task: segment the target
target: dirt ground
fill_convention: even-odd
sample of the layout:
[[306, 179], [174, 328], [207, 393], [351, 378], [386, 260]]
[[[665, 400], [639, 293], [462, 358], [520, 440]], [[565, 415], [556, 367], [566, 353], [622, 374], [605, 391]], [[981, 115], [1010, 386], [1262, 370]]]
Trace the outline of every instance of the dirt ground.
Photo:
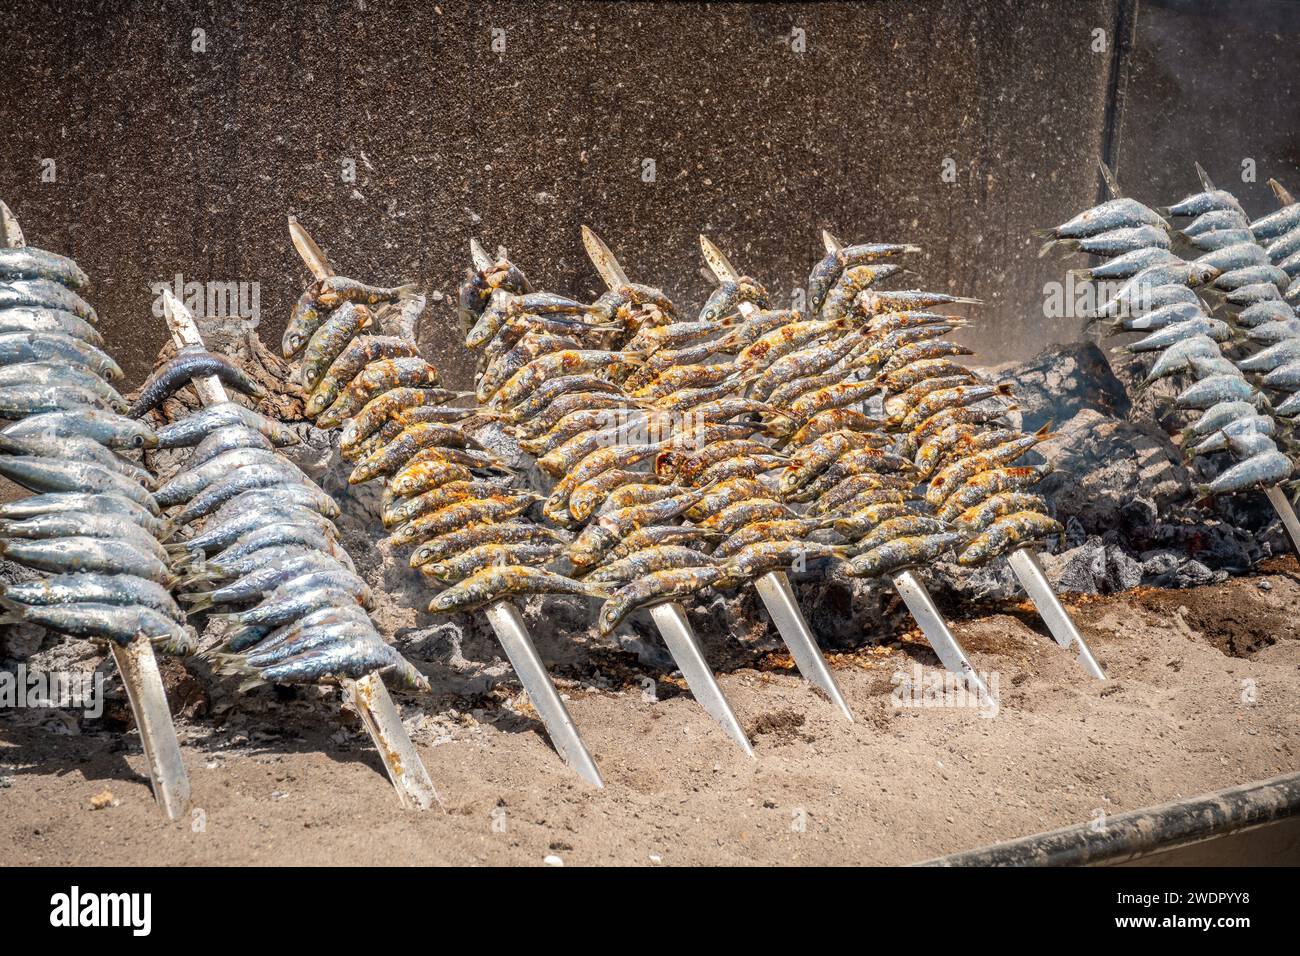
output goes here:
[[[167, 824], [154, 808], [136, 735], [95, 731], [67, 737], [43, 727], [0, 723], [0, 864], [523, 864], [891, 864], [906, 863], [1300, 769], [1300, 575], [1289, 559], [1256, 576], [1187, 591], [1135, 591], [1073, 605], [1076, 617], [1111, 680], [1095, 684], [1044, 635], [1024, 606], [957, 620], [955, 634], [997, 688], [997, 708], [894, 706], [892, 675], [937, 663], [915, 634], [831, 660], [858, 722], [849, 725], [780, 659], [721, 675], [721, 685], [753, 737], [756, 759], [747, 759], [670, 679], [661, 679], [653, 698], [633, 682], [613, 691], [561, 680], [573, 715], [607, 780], [603, 792], [588, 787], [562, 764], [519, 699], [483, 709], [430, 713], [406, 704], [403, 713], [445, 802], [446, 812], [403, 813], [364, 734], [341, 721], [301, 735], [268, 722], [247, 732], [213, 728], [211, 720], [179, 722], [197, 810], [194, 820]], [[92, 799], [108, 790], [108, 807], [92, 810]]]

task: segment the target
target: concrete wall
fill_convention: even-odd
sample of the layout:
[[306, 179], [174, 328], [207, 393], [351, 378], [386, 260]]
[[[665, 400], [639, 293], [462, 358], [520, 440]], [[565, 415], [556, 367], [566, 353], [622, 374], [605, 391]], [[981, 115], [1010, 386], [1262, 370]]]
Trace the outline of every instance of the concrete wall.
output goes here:
[[[288, 242], [284, 216], [295, 212], [312, 230], [341, 272], [376, 281], [416, 280], [446, 298], [434, 304], [430, 346], [453, 382], [469, 381], [452, 302], [471, 236], [506, 245], [538, 286], [588, 296], [600, 287], [582, 252], [577, 226], [589, 222], [617, 252], [634, 278], [664, 286], [683, 305], [697, 306], [707, 293], [694, 238], [703, 230], [785, 301], [820, 253], [819, 228], [853, 239], [908, 239], [927, 248], [919, 267], [926, 285], [987, 298], [976, 340], [988, 360], [1022, 356], [1078, 330], [1042, 318], [1042, 282], [1060, 277], [1060, 264], [1036, 260], [1029, 231], [1090, 205], [1097, 193], [1096, 159], [1107, 146], [1116, 35], [1133, 0], [767, 5], [354, 2], [298, 3], [280, 13], [259, 4], [8, 4], [0, 13], [0, 51], [8, 94], [0, 104], [0, 195], [18, 212], [33, 243], [73, 254], [92, 275], [111, 344], [133, 376], [142, 377], [165, 334], [151, 310], [151, 282], [173, 278], [258, 282], [264, 334], [274, 340], [306, 277]], [[1192, 130], [1203, 117], [1170, 106], [1160, 122]], [[1151, 176], [1128, 151], [1141, 131], [1124, 127], [1124, 170]], [[1294, 94], [1274, 109], [1295, 137]], [[792, 52], [788, 38], [796, 25], [806, 31], [806, 53]], [[57, 163], [57, 182], [40, 182], [44, 157]], [[642, 182], [641, 159], [656, 160], [656, 182]], [[493, 27], [506, 30], [506, 52], [491, 50]], [[341, 181], [343, 159], [356, 162], [356, 184]], [[206, 31], [206, 53], [191, 51], [193, 29]], [[1093, 29], [1107, 30], [1108, 50], [1093, 51]], [[957, 182], [940, 178], [945, 157], [955, 161]], [[1201, 57], [1216, 32], [1199, 27]], [[1223, 147], [1212, 137], [1203, 156]]]

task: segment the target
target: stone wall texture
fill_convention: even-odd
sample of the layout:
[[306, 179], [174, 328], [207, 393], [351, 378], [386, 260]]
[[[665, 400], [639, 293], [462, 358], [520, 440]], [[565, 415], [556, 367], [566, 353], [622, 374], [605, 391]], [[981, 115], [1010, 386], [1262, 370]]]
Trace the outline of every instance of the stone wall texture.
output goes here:
[[[307, 277], [288, 240], [284, 217], [296, 213], [344, 273], [377, 282], [418, 281], [433, 297], [425, 337], [450, 382], [468, 383], [472, 366], [459, 343], [453, 296], [473, 237], [506, 247], [539, 287], [588, 296], [601, 289], [579, 241], [581, 223], [597, 229], [636, 279], [663, 286], [682, 306], [697, 307], [707, 293], [695, 237], [705, 232], [785, 301], [820, 253], [819, 228], [857, 240], [908, 239], [926, 248], [916, 265], [925, 285], [987, 299], [971, 338], [989, 362], [1026, 357], [1049, 343], [1077, 338], [1078, 323], [1043, 318], [1043, 283], [1061, 278], [1062, 264], [1037, 258], [1031, 229], [1062, 220], [1097, 199], [1099, 157], [1117, 162], [1122, 182], [1139, 198], [1165, 202], [1191, 189], [1194, 158], [1238, 191], [1254, 212], [1270, 208], [1265, 181], [1271, 174], [1300, 187], [1295, 55], [1300, 33], [1300, 4], [1279, 2], [1183, 3], [1124, 0], [970, 0], [813, 5], [397, 2], [207, 3], [19, 3], [0, 8], [0, 55], [7, 93], [0, 102], [0, 195], [18, 214], [33, 244], [73, 254], [90, 274], [111, 348], [137, 382], [165, 339], [152, 286], [163, 281], [256, 283], [263, 334], [274, 341]], [[1236, 182], [1244, 156], [1257, 163], [1257, 183]], [[655, 162], [654, 182], [642, 179], [645, 159]]]

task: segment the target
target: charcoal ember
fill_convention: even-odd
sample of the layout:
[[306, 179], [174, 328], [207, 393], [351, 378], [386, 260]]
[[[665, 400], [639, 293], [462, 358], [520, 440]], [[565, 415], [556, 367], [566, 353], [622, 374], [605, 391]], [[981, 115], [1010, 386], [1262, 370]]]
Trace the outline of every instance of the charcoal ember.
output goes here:
[[940, 562], [935, 565], [935, 578], [932, 593], [938, 600], [948, 604], [972, 601], [991, 601], [998, 602], [1022, 598], [1024, 593], [1008, 561], [997, 559], [979, 567], [967, 568], [952, 562]]
[[1142, 581], [1143, 575], [1143, 565], [1113, 543], [1106, 548], [1105, 584], [1104, 591], [1110, 593], [1131, 589], [1138, 586]]
[[1022, 429], [1034, 431], [1050, 422], [1059, 424], [1069, 421], [1087, 409], [1107, 418], [1121, 419], [1129, 415], [1130, 401], [1125, 386], [1116, 376], [1101, 349], [1091, 341], [1052, 346], [1026, 362], [999, 367], [994, 370], [997, 380], [1014, 383], [1016, 405]]
[[1144, 552], [1141, 556], [1144, 583], [1162, 588], [1186, 588], [1209, 584], [1226, 577], [1226, 571], [1215, 572], [1201, 562], [1187, 557], [1185, 553], [1167, 549]]
[[1045, 573], [1055, 589], [1060, 593], [1099, 594], [1106, 577], [1106, 547], [1095, 537], [1084, 544], [1057, 555], [1044, 555], [1042, 561]]
[[1135, 423], [1107, 417], [1094, 410], [1084, 409], [1060, 427], [1055, 438], [1039, 446], [1039, 451], [1056, 470], [1039, 485], [1039, 491], [1054, 502], [1059, 518], [1075, 517], [1087, 532], [1099, 534], [1109, 530], [1123, 532], [1132, 527], [1146, 525], [1171, 504], [1190, 497], [1189, 479], [1176, 449], [1166, 436], [1151, 423]]

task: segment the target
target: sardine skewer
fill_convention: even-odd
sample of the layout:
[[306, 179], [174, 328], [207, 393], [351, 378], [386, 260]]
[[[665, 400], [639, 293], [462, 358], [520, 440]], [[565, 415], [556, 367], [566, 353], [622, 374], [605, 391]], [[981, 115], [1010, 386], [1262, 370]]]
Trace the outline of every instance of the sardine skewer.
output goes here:
[[[796, 601], [787, 575], [780, 571], [770, 571], [755, 580], [755, 588], [801, 673], [811, 684], [821, 689], [840, 710], [847, 720], [853, 721], [854, 717], [827, 664]], [[703, 256], [711, 272], [721, 281], [735, 281], [741, 276], [724, 254], [705, 235], [700, 235], [699, 240]], [[754, 303], [743, 301], [737, 306], [743, 317], [748, 319], [759, 310]]]
[[[170, 820], [179, 820], [189, 810], [191, 794], [190, 782], [181, 755], [173, 721], [151, 641], [146, 635], [139, 635], [125, 647], [112, 640], [109, 644], [124, 685], [140, 737], [155, 799]], [[26, 241], [19, 222], [7, 205], [0, 200], [0, 248], [25, 248]]]
[[[650, 614], [673, 659], [698, 703], [714, 718], [751, 759], [754, 755], [750, 742], [726, 699], [709, 666], [682, 606], [676, 602], [667, 602], [650, 607]], [[598, 273], [609, 289], [616, 289], [629, 284], [628, 276], [607, 246], [589, 227], [583, 225], [581, 230], [584, 246]]]
[[[418, 753], [406, 732], [398, 712], [379, 674], [371, 673], [357, 680], [343, 678], [340, 682], [345, 692], [353, 702], [363, 723], [372, 739], [403, 807], [424, 810], [442, 802]], [[164, 316], [177, 349], [193, 346], [203, 347], [203, 342], [189, 310], [168, 291], [164, 291]], [[215, 405], [229, 400], [224, 387], [216, 375], [193, 379], [192, 384], [204, 405]], [[299, 250], [298, 236], [299, 230], [309, 243], [310, 238], [291, 216], [290, 231]], [[321, 269], [327, 269], [322, 256], [318, 261]]]
[[[597, 788], [604, 788], [603, 777], [583, 742], [574, 722], [557, 691], [533, 642], [518, 608], [508, 600], [497, 600], [484, 609], [487, 619], [557, 751], [563, 760], [582, 777]], [[471, 258], [476, 269], [486, 271], [493, 267], [493, 260], [476, 239], [470, 239]], [[497, 288], [491, 294], [489, 306], [509, 298], [509, 292]]]
[[[908, 569], [891, 577], [892, 583], [940, 660], [948, 671], [965, 679], [969, 685], [981, 694], [987, 696], [988, 690], [969, 660], [922, 582]], [[837, 251], [843, 244], [827, 231], [822, 230], [823, 245], [827, 252]]]

